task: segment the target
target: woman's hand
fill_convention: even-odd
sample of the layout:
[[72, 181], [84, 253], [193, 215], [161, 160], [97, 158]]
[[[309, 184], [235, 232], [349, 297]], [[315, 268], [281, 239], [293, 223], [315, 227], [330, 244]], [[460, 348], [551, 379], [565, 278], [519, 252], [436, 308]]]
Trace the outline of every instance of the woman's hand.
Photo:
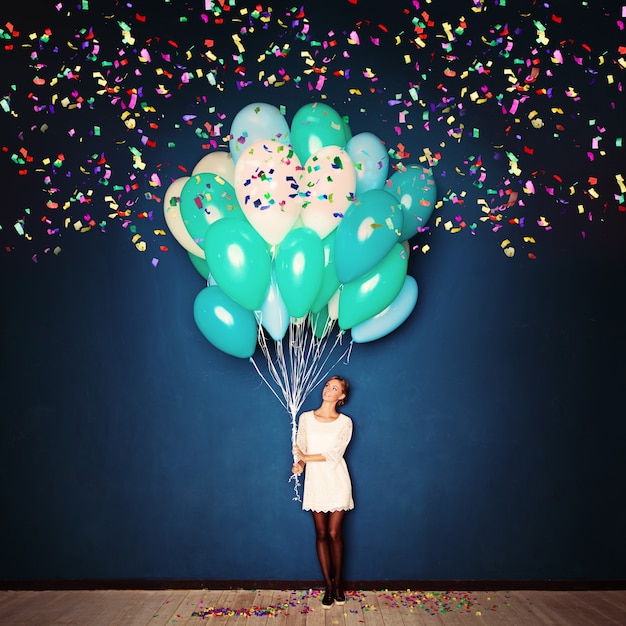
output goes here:
[[306, 456], [301, 450], [297, 444], [295, 444], [292, 451], [294, 456], [298, 459], [302, 461], [306, 462]]
[[299, 475], [303, 473], [306, 455], [303, 453], [297, 444], [295, 444], [292, 450], [293, 455], [296, 460], [293, 464], [292, 469], [292, 474]]

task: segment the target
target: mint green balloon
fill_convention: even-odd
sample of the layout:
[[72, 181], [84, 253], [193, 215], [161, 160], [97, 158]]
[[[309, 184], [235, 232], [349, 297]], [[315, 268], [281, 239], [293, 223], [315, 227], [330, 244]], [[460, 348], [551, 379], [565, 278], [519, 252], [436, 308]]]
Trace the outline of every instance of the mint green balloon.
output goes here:
[[295, 114], [291, 124], [290, 143], [303, 165], [309, 157], [317, 152], [323, 147], [331, 145], [345, 147], [351, 136], [351, 131], [345, 120], [332, 108], [326, 104], [319, 102], [305, 104]]
[[315, 299], [311, 305], [311, 312], [318, 313], [328, 302], [339, 287], [340, 283], [334, 265], [335, 231], [333, 231], [322, 240], [324, 258], [324, 264], [320, 289], [317, 294]]
[[180, 195], [180, 213], [185, 227], [192, 239], [202, 248], [208, 227], [223, 217], [232, 217], [243, 219], [244, 215], [238, 203], [233, 186], [217, 174], [209, 173], [200, 173], [190, 177], [183, 186]]
[[316, 313], [311, 313], [309, 320], [315, 337], [318, 339], [322, 339], [329, 331], [331, 327], [327, 306], [323, 306], [321, 310]]
[[321, 285], [324, 266], [324, 254], [322, 242], [317, 233], [310, 228], [302, 227], [293, 230], [288, 233], [278, 247], [275, 260], [275, 266], [276, 280], [283, 300], [291, 317], [297, 318], [302, 317], [308, 313]]
[[203, 288], [196, 297], [193, 310], [195, 323], [206, 339], [218, 349], [233, 356], [241, 358], [249, 358], [254, 354], [257, 339], [258, 327], [254, 313], [246, 309], [230, 298], [217, 286]]
[[400, 292], [404, 283], [408, 265], [408, 253], [402, 244], [396, 243], [392, 249], [378, 265], [364, 276], [343, 285], [339, 298], [338, 319], [340, 328], [347, 330], [375, 316], [391, 304]]
[[259, 309], [264, 299], [271, 277], [271, 260], [265, 241], [246, 220], [222, 219], [214, 223], [208, 228], [205, 238], [204, 249], [210, 272], [218, 286], [231, 298], [248, 310]]
[[197, 256], [190, 252], [188, 252], [189, 259], [194, 267], [203, 278], [207, 280], [210, 272], [209, 271], [208, 265], [205, 259]]
[[437, 189], [432, 170], [419, 164], [409, 164], [402, 170], [398, 170], [391, 176], [389, 190], [401, 203], [404, 216], [400, 241], [408, 240], [424, 228], [432, 215], [437, 199]]

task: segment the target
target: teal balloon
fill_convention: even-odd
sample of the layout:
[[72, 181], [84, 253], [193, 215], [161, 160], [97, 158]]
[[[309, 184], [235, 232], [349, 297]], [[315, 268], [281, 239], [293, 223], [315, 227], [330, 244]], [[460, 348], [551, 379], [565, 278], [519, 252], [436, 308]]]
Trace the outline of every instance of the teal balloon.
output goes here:
[[244, 215], [238, 203], [235, 191], [231, 184], [217, 174], [209, 173], [201, 173], [190, 177], [181, 190], [180, 199], [180, 211], [184, 226], [192, 238], [199, 246], [203, 247], [205, 235], [209, 226], [223, 217], [235, 217], [243, 219]]
[[202, 277], [206, 280], [208, 279], [210, 271], [209, 270], [208, 264], [205, 259], [197, 256], [190, 252], [188, 252], [189, 258], [193, 266]]
[[351, 136], [351, 132], [345, 120], [332, 107], [320, 102], [306, 104], [300, 108], [293, 117], [290, 136], [291, 144], [302, 164], [311, 156], [323, 147], [332, 145], [345, 147]]
[[343, 285], [339, 296], [338, 319], [340, 328], [346, 330], [354, 327], [375, 316], [392, 303], [400, 292], [405, 280], [408, 263], [408, 254], [403, 245], [398, 242], [382, 261], [372, 270], [364, 276]]
[[291, 317], [298, 318], [308, 313], [321, 285], [324, 266], [324, 254], [322, 241], [314, 230], [304, 227], [291, 230], [279, 245], [275, 258], [276, 278], [280, 292]]
[[272, 270], [270, 282], [263, 302], [260, 309], [256, 314], [259, 321], [265, 329], [275, 341], [281, 341], [285, 335], [290, 323], [290, 317], [289, 312], [280, 292], [276, 279], [275, 270]]
[[418, 296], [418, 288], [417, 283], [412, 276], [406, 276], [402, 287], [399, 293], [390, 305], [371, 318], [351, 328], [351, 339], [356, 343], [360, 343], [371, 342], [389, 334], [400, 326], [409, 316], [414, 309]]
[[196, 297], [193, 310], [195, 323], [206, 339], [219, 350], [233, 356], [241, 358], [250, 358], [254, 353], [256, 346], [258, 328], [254, 314], [230, 298], [217, 286], [210, 286], [203, 289]]
[[324, 264], [320, 288], [310, 308], [312, 313], [318, 313], [328, 302], [340, 285], [335, 268], [334, 260], [336, 231], [333, 231], [322, 240], [324, 258]]
[[356, 194], [357, 198], [366, 191], [373, 189], [382, 189], [387, 179], [389, 168], [389, 156], [384, 144], [374, 133], [364, 132], [353, 136], [346, 145], [346, 150], [354, 165], [356, 174]]
[[208, 228], [203, 246], [211, 275], [226, 294], [245, 308], [251, 310], [259, 309], [263, 301], [270, 281], [271, 271], [271, 259], [265, 242], [247, 221], [224, 219], [216, 222]]
[[404, 217], [400, 241], [408, 240], [425, 227], [433, 212], [437, 198], [437, 189], [431, 168], [424, 167], [418, 164], [407, 165], [405, 170], [398, 170], [391, 176], [389, 190], [402, 204]]
[[383, 190], [375, 189], [366, 192], [353, 203], [349, 207], [336, 230], [335, 253], [335, 267], [339, 281], [346, 284], [367, 273], [381, 261], [398, 241], [402, 230], [403, 218], [402, 208], [397, 198]]
[[316, 313], [311, 313], [309, 320], [314, 335], [317, 339], [321, 339], [330, 332], [332, 325], [328, 312], [328, 308], [325, 305], [321, 310]]

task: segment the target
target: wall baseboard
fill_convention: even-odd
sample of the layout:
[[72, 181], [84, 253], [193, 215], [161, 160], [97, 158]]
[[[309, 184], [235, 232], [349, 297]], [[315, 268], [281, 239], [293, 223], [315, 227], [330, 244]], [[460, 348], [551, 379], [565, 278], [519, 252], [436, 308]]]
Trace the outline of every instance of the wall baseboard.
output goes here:
[[[320, 581], [300, 580], [144, 580], [137, 579], [123, 580], [87, 580], [32, 580], [0, 581], [0, 590], [26, 591], [63, 590], [154, 590], [177, 589], [205, 589], [209, 590], [228, 589], [283, 589], [298, 590], [317, 589], [321, 587]], [[550, 580], [387, 580], [345, 581], [345, 588], [353, 590], [414, 590], [427, 591], [460, 590], [474, 591], [517, 590], [579, 591], [592, 590], [626, 590], [626, 580]]]

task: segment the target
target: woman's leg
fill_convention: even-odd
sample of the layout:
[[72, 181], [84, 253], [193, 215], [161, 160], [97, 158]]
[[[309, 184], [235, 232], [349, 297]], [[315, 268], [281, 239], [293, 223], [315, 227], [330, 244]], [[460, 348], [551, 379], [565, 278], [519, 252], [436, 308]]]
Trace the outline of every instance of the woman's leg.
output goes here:
[[318, 558], [321, 568], [327, 592], [332, 592], [331, 558], [329, 542], [329, 514], [324, 512], [317, 512], [313, 511], [313, 517], [315, 526], [316, 538], [316, 547]]
[[343, 583], [342, 576], [343, 554], [342, 524], [344, 519], [345, 511], [334, 511], [329, 513], [328, 532], [330, 539], [330, 550], [332, 559], [334, 578], [334, 594], [337, 600], [343, 597]]

